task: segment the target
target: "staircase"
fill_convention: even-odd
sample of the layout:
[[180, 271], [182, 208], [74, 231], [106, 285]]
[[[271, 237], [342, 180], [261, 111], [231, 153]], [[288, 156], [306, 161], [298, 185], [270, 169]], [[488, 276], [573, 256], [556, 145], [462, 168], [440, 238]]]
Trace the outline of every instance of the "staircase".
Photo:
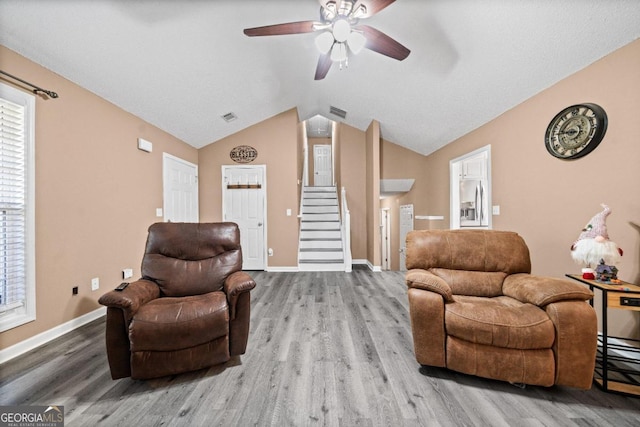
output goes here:
[[298, 261], [298, 267], [300, 271], [345, 271], [345, 266], [341, 233], [340, 217], [336, 187], [304, 187], [302, 197], [302, 203], [299, 248]]

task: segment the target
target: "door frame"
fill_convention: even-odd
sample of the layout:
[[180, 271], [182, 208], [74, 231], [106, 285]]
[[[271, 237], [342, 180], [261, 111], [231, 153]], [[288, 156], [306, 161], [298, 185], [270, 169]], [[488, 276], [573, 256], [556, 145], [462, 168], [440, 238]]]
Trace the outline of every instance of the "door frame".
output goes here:
[[163, 209], [162, 214], [164, 223], [168, 221], [167, 214], [167, 196], [166, 192], [168, 188], [167, 183], [167, 161], [174, 161], [195, 168], [196, 186], [196, 221], [194, 222], [199, 222], [199, 172], [198, 165], [190, 162], [178, 157], [165, 152], [163, 152], [162, 175], [163, 173]]
[[260, 170], [262, 175], [262, 187], [258, 190], [262, 194], [263, 202], [263, 224], [262, 228], [263, 252], [262, 256], [263, 262], [263, 270], [267, 271], [268, 263], [268, 257], [267, 238], [268, 234], [267, 229], [268, 225], [267, 216], [267, 180], [266, 165], [239, 165], [222, 165], [221, 170], [222, 173], [221, 178], [222, 193], [221, 194], [222, 197], [221, 210], [222, 208], [221, 217], [225, 222], [226, 192], [230, 190], [226, 187], [224, 178], [225, 178], [227, 169], [234, 169], [239, 168]]
[[450, 229], [460, 229], [460, 196], [459, 192], [462, 170], [462, 165], [463, 161], [477, 156], [482, 153], [486, 153], [486, 168], [485, 168], [487, 187], [487, 213], [488, 225], [481, 228], [492, 229], [492, 208], [491, 153], [491, 146], [490, 144], [453, 159], [449, 161], [450, 179]]
[[381, 215], [380, 219], [381, 223], [380, 225], [381, 239], [381, 270], [390, 270], [392, 261], [391, 256], [392, 255], [391, 248], [391, 233], [390, 208], [381, 208]]

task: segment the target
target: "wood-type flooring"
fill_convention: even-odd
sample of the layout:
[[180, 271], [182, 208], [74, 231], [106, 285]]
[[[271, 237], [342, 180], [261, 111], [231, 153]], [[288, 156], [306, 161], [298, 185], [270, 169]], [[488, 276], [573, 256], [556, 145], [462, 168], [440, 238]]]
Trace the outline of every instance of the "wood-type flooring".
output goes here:
[[522, 389], [510, 384], [460, 374], [443, 369], [420, 367], [414, 359], [405, 283], [401, 272], [375, 272], [357, 267], [352, 273], [330, 272], [250, 272], [258, 284], [253, 292], [250, 337], [246, 354], [222, 365], [191, 373], [147, 381], [124, 379], [113, 381], [109, 375], [104, 342], [105, 320], [101, 318], [22, 356], [0, 366], [0, 405], [64, 405], [66, 426], [450, 426], [640, 426], [640, 398], [606, 393], [595, 387], [587, 391], [561, 387], [548, 388], [528, 386]]

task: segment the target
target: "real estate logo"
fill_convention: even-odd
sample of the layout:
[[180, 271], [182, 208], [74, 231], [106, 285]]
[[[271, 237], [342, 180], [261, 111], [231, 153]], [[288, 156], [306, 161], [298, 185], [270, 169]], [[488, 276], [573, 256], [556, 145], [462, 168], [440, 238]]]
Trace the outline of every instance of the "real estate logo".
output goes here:
[[0, 427], [64, 427], [64, 406], [0, 406]]

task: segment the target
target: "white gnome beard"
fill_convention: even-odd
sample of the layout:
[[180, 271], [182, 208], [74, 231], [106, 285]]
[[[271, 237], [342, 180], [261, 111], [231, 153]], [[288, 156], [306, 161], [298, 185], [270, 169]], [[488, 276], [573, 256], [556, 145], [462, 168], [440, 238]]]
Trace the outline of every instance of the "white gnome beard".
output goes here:
[[594, 239], [583, 239], [576, 242], [573, 247], [571, 254], [574, 261], [588, 267], [595, 268], [600, 262], [603, 259], [606, 265], [614, 265], [618, 263], [621, 257], [618, 250], [618, 246], [613, 241], [609, 240], [602, 242], [598, 242]]

